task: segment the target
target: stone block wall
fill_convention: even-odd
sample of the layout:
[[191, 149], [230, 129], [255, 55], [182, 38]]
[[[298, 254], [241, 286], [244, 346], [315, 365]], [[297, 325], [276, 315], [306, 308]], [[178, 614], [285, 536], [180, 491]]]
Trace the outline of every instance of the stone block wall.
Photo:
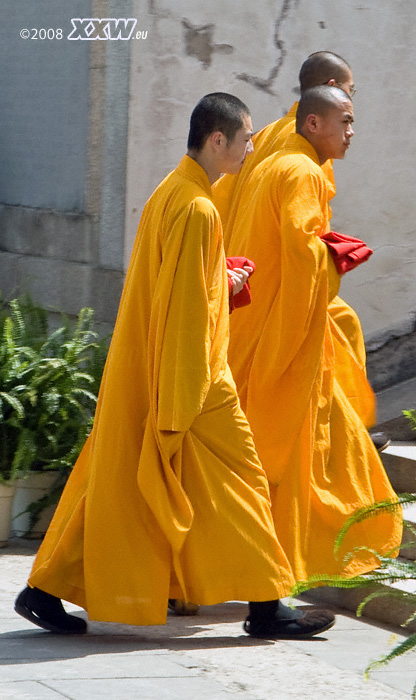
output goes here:
[[2, 140], [0, 152], [0, 288], [7, 298], [27, 290], [40, 303], [76, 316], [82, 306], [93, 306], [98, 320], [111, 325], [115, 319], [124, 276], [124, 221], [125, 171], [127, 139], [129, 48], [123, 41], [115, 52], [110, 42], [94, 40], [68, 41], [72, 28], [71, 19], [118, 15], [111, 3], [76, 0], [67, 6], [40, 0], [36, 3], [21, 0], [10, 6], [1, 26], [0, 57], [7, 70], [1, 72], [0, 85], [3, 98], [0, 119]]

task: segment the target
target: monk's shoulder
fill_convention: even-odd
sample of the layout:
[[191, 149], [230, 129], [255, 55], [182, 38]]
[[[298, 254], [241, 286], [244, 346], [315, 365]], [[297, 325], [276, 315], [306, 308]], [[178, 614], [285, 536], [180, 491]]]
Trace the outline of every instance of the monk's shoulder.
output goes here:
[[191, 217], [197, 217], [201, 222], [204, 218], [208, 221], [219, 219], [219, 215], [209, 194], [198, 184], [189, 179], [182, 177], [174, 170], [161, 184], [153, 194], [150, 200], [154, 207], [161, 207], [167, 220], [172, 220], [175, 222], [182, 220], [187, 220]]
[[202, 193], [198, 194], [195, 194], [189, 202], [187, 208], [189, 216], [194, 217], [200, 222], [206, 222], [207, 226], [216, 225], [220, 222], [219, 214], [213, 202], [209, 196]]
[[308, 155], [303, 153], [281, 152], [273, 164], [273, 169], [274, 177], [278, 180], [295, 183], [296, 181], [300, 184], [303, 182], [312, 181], [319, 185], [325, 186], [325, 176], [320, 165], [313, 160]]

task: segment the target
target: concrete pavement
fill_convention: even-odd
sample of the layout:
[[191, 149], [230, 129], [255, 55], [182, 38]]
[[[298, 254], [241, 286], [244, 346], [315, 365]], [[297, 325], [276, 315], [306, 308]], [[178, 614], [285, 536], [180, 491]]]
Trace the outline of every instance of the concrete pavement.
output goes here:
[[[169, 615], [167, 625], [159, 627], [133, 627], [116, 624], [90, 622], [88, 635], [76, 637], [61, 637], [40, 630], [13, 612], [13, 599], [26, 582], [37, 543], [13, 540], [7, 548], [0, 550], [0, 700], [164, 700], [293, 700], [409, 700], [416, 677], [416, 655], [405, 656], [372, 675], [369, 681], [364, 680], [363, 672], [368, 662], [389, 651], [402, 634], [357, 618], [345, 612], [337, 613], [337, 625], [320, 638], [308, 641], [274, 643], [250, 638], [243, 633], [241, 624], [246, 612], [246, 605], [236, 602], [201, 608], [199, 616], [184, 618]], [[298, 600], [297, 604], [306, 605], [306, 601]], [[68, 605], [67, 610], [78, 610]]]

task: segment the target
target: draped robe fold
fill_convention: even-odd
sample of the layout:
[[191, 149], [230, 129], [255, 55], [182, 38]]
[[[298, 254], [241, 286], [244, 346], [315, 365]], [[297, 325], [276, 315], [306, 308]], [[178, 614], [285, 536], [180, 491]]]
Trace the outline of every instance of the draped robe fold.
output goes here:
[[267, 480], [254, 448], [252, 435], [238, 401], [236, 390], [227, 362], [228, 328], [228, 284], [219, 216], [213, 204], [210, 185], [204, 170], [186, 155], [176, 169], [165, 178], [145, 206], [133, 250], [100, 391], [93, 429], [71, 474], [51, 524], [34, 563], [29, 584], [87, 609], [90, 619], [138, 624], [164, 624], [169, 597], [183, 598], [203, 605], [229, 600], [269, 600], [289, 594], [294, 579], [288, 562], [275, 536]]
[[[375, 424], [376, 417], [376, 403], [374, 394], [366, 376], [366, 356], [363, 335], [359, 319], [355, 311], [337, 295], [330, 303], [329, 310], [334, 336], [336, 359], [335, 369], [338, 382], [342, 385], [345, 394], [368, 428]], [[295, 132], [297, 104], [296, 102], [284, 117], [266, 126], [253, 136], [254, 153], [246, 159], [240, 172], [234, 175], [225, 175], [213, 185], [214, 202], [220, 214], [224, 231], [224, 244], [227, 255], [236, 215], [241, 203], [241, 193], [246, 182], [255, 167], [267, 157], [279, 151], [284, 145], [288, 137]], [[330, 159], [322, 165], [327, 181], [329, 199], [334, 198], [336, 191], [332, 163]], [[330, 215], [327, 224], [327, 231], [330, 227]]]
[[399, 545], [402, 527], [401, 515], [383, 515], [354, 526], [347, 534], [338, 557], [334, 555], [335, 540], [346, 519], [358, 508], [395, 496], [367, 430], [348, 398], [337, 376], [337, 343], [341, 342], [328, 309], [338, 290], [339, 278], [331, 257], [320, 236], [327, 228], [330, 214], [328, 201], [331, 188], [312, 147], [301, 135], [295, 134], [288, 137], [285, 148], [259, 163], [243, 186], [229, 245], [230, 255], [237, 251], [256, 261], [256, 272], [252, 280], [252, 304], [230, 319], [229, 360], [243, 407], [253, 431], [256, 447], [269, 480], [276, 533], [299, 581], [316, 574], [354, 575], [374, 569], [379, 561], [371, 552], [361, 549], [344, 562], [342, 558], [356, 547], [371, 548], [386, 554]]

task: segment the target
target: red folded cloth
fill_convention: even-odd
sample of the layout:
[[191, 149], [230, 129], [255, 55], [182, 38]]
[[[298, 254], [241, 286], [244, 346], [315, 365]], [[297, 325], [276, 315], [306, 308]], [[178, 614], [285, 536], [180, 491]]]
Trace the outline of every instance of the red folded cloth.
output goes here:
[[363, 241], [357, 238], [333, 231], [331, 231], [320, 237], [328, 247], [334, 261], [337, 270], [339, 274], [343, 274], [353, 269], [368, 259], [373, 252]]
[[[235, 307], [236, 308], [245, 306], [251, 303], [251, 293], [248, 281], [245, 284], [242, 290], [238, 294], [234, 295], [232, 293], [232, 281], [229, 277], [228, 281], [229, 287], [229, 312], [231, 313]], [[227, 257], [226, 259], [227, 269], [243, 268], [246, 266], [252, 267], [254, 272], [255, 268], [254, 262], [244, 257]]]

